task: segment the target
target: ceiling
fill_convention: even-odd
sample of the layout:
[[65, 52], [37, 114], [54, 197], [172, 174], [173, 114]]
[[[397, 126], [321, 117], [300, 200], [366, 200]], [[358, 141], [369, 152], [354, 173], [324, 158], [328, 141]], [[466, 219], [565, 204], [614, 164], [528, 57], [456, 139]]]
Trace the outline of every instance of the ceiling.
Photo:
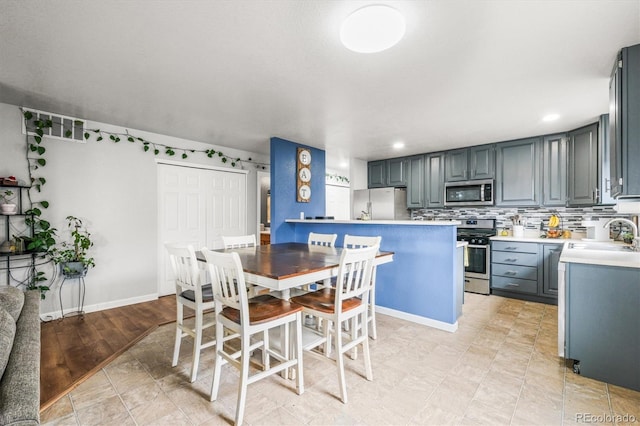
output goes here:
[[[350, 158], [369, 160], [427, 152], [569, 130], [595, 121], [600, 114], [608, 112], [608, 79], [617, 50], [640, 42], [640, 0], [592, 1], [399, 1], [269, 0], [224, 1], [152, 0], [0, 0], [0, 102], [265, 154], [269, 152], [269, 137], [277, 136], [326, 150], [333, 167]], [[406, 15], [407, 33], [397, 46], [377, 54], [359, 54], [348, 50], [339, 43], [340, 21], [355, 9], [369, 3], [390, 4]], [[542, 122], [543, 115], [558, 113], [561, 119], [551, 123]], [[394, 151], [391, 144], [403, 140], [406, 148]]]

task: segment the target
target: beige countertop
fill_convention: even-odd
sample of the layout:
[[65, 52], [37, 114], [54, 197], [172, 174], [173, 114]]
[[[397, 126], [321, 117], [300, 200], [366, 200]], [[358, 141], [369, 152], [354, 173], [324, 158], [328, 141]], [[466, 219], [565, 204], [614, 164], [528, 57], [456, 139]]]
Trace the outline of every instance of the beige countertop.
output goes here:
[[[588, 248], [571, 248], [569, 243], [564, 245], [560, 258], [560, 262], [565, 263], [582, 263], [596, 265], [635, 268], [640, 269], [640, 252], [624, 251], [611, 250], [610, 247], [624, 247], [629, 245], [617, 242], [609, 243], [593, 243], [586, 246]], [[603, 249], [598, 249], [599, 244]]]
[[457, 226], [462, 223], [459, 221], [435, 221], [413, 220], [340, 220], [318, 219], [308, 219], [303, 220], [299, 219], [287, 219], [285, 223], [310, 223], [333, 224], [347, 224], [370, 225], [402, 225], [425, 226]]

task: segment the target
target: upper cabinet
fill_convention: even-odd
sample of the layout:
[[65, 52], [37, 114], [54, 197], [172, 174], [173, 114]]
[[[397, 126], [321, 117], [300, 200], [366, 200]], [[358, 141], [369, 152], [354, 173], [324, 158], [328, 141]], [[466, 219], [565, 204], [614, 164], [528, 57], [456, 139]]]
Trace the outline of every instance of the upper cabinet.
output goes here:
[[614, 66], [610, 82], [610, 112], [609, 116], [610, 138], [610, 161], [611, 195], [616, 198], [621, 197], [640, 197], [640, 144], [640, 120], [636, 119], [640, 116], [640, 44], [621, 49]]
[[598, 155], [599, 159], [598, 164], [599, 188], [599, 204], [615, 204], [616, 202], [611, 193], [610, 156], [609, 119], [609, 114], [604, 114], [600, 116], [598, 130]]
[[479, 179], [491, 179], [494, 177], [495, 163], [495, 154], [493, 145], [484, 145], [469, 148], [450, 151], [445, 153], [445, 179], [447, 182], [472, 180]]
[[395, 159], [386, 160], [372, 161], [368, 163], [368, 188], [407, 186], [408, 164], [407, 158], [393, 158]]
[[530, 138], [496, 144], [496, 179], [495, 190], [496, 206], [536, 206], [540, 204], [540, 148], [541, 142], [540, 138]]
[[433, 153], [424, 156], [425, 184], [424, 208], [440, 208], [444, 207], [444, 192], [445, 168], [444, 163], [445, 153]]
[[394, 159], [387, 160], [387, 166], [388, 186], [392, 186], [394, 187], [407, 185], [408, 163], [407, 158], [396, 158]]
[[589, 205], [597, 204], [599, 198], [598, 189], [598, 123], [594, 124], [569, 132], [568, 154], [569, 164], [568, 170], [569, 174], [568, 179], [568, 202], [570, 206]]
[[409, 208], [420, 208], [424, 207], [424, 188], [425, 182], [424, 175], [424, 155], [419, 155], [407, 158], [407, 206]]
[[542, 201], [544, 206], [565, 206], [567, 202], [567, 138], [566, 134], [557, 134], [543, 137], [543, 175], [542, 180], [543, 184]]
[[368, 188], [386, 187], [387, 185], [386, 160], [381, 160], [379, 161], [372, 161], [368, 163]]

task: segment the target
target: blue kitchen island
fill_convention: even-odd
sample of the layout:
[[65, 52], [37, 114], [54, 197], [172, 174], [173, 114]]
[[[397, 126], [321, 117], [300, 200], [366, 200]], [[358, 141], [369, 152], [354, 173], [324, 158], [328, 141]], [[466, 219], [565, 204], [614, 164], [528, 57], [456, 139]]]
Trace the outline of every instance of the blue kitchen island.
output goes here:
[[463, 245], [456, 242], [456, 227], [461, 223], [456, 221], [403, 221], [381, 220], [366, 221], [354, 220], [296, 220], [290, 219], [282, 223], [276, 233], [277, 242], [293, 241], [306, 243], [309, 232], [339, 234], [335, 245], [342, 246], [345, 234], [364, 236], [382, 236], [381, 250], [394, 252], [394, 261], [378, 267], [376, 286], [376, 311], [385, 314], [452, 332], [456, 331], [458, 326], [457, 320], [462, 312], [464, 278]]

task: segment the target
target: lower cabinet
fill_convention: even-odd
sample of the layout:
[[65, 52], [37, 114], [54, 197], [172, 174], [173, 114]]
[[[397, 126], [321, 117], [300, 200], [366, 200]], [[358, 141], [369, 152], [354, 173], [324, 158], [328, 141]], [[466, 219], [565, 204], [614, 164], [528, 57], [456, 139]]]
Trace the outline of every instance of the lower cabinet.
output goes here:
[[542, 244], [534, 242], [502, 241], [491, 241], [491, 292], [497, 295], [551, 304], [557, 304], [557, 297], [558, 281], [557, 270], [560, 253], [562, 249], [562, 244]]
[[640, 391], [640, 312], [637, 305], [640, 300], [640, 288], [639, 269], [633, 268], [574, 263], [567, 263], [565, 297], [565, 358], [575, 360], [574, 371], [584, 376], [638, 391]]

